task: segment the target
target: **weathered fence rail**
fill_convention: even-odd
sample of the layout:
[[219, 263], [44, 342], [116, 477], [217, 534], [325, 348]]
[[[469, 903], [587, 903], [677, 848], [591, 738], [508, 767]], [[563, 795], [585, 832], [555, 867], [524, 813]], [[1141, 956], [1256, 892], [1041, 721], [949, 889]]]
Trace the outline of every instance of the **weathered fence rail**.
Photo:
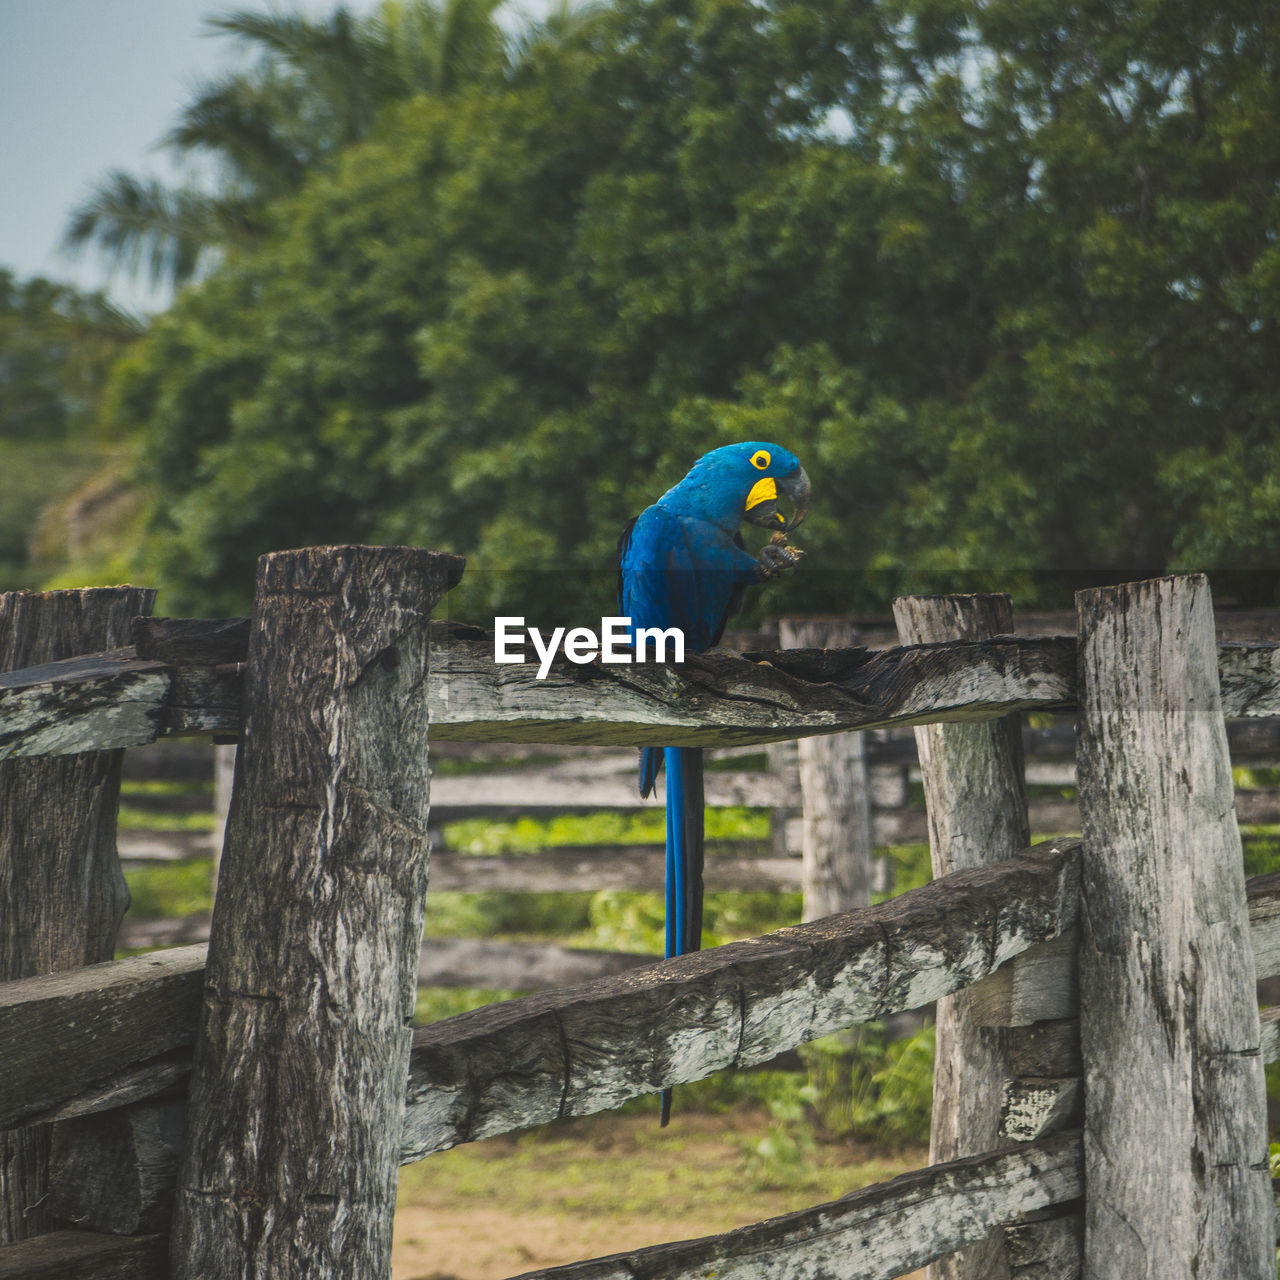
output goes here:
[[[452, 623], [434, 623], [431, 630], [436, 675], [427, 688], [432, 734], [441, 740], [610, 745], [747, 745], [819, 734], [914, 724], [983, 721], [1023, 711], [1068, 711], [1076, 702], [1075, 639], [1014, 637], [924, 645], [884, 651], [765, 651], [747, 655], [690, 655], [681, 672], [669, 665], [620, 668], [558, 660], [544, 681], [527, 665], [493, 668], [492, 640]], [[241, 675], [234, 671], [245, 651], [228, 643], [196, 663], [155, 639], [89, 658], [73, 659], [0, 675], [0, 758], [57, 755], [140, 745], [166, 736], [237, 735], [243, 727]], [[1222, 707], [1225, 717], [1280, 716], [1280, 642], [1232, 643], [1217, 648]], [[166, 659], [138, 657], [140, 651], [165, 654]]]
[[[396, 549], [338, 548], [265, 557], [253, 626], [140, 621], [132, 648], [11, 673], [0, 680], [0, 755], [16, 757], [103, 751], [190, 732], [244, 735], [211, 943], [0, 985], [0, 1124], [17, 1133], [54, 1121], [48, 1201], [59, 1221], [93, 1229], [37, 1235], [0, 1249], [0, 1275], [387, 1274], [395, 1164], [474, 1139], [601, 1108], [729, 1066], [757, 1063], [824, 1033], [965, 991], [955, 1078], [961, 1088], [974, 1066], [965, 1037], [994, 1027], [999, 1111], [957, 1119], [958, 1145], [994, 1126], [979, 1150], [839, 1201], [731, 1233], [560, 1269], [567, 1276], [891, 1275], [960, 1251], [953, 1275], [981, 1256], [1027, 1280], [1197, 1274], [1204, 1280], [1260, 1280], [1273, 1269], [1260, 1060], [1280, 1048], [1276, 1013], [1257, 1019], [1252, 981], [1280, 969], [1280, 887], [1241, 881], [1223, 718], [1280, 714], [1280, 645], [1214, 643], [1206, 585], [1180, 578], [1082, 600], [1082, 639], [994, 637], [892, 648], [701, 657], [679, 670], [558, 666], [544, 683], [522, 668], [495, 667], [484, 637], [425, 619], [455, 568], [444, 558]], [[976, 725], [1031, 708], [1063, 710], [1079, 703], [1086, 838], [1015, 852], [1002, 833], [987, 845], [1001, 860], [982, 866], [981, 806], [967, 804], [993, 748], [989, 735], [955, 737], [954, 777], [939, 767], [954, 738], [932, 735], [921, 762], [942, 878], [891, 901], [717, 949], [522, 998], [406, 1033], [421, 925], [427, 739], [739, 745], [885, 725]], [[1141, 1072], [1117, 1095], [1118, 1065], [1137, 1043], [1159, 1082], [1159, 1107], [1125, 1105], [1149, 1083]], [[1111, 739], [1148, 747], [1118, 780]], [[1217, 853], [1202, 862], [1186, 855], [1211, 836]], [[1134, 1180], [1116, 1154], [1141, 1153]], [[1132, 861], [1143, 873], [1119, 887]]]

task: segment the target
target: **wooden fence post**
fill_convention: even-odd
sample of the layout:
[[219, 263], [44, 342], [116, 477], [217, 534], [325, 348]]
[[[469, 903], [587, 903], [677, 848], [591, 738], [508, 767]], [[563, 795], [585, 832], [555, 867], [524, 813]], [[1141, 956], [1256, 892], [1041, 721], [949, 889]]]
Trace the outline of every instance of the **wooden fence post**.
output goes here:
[[[1026, 848], [1030, 842], [1025, 793], [1019, 716], [975, 724], [936, 724], [915, 727], [926, 798], [934, 877], [998, 861]], [[967, 991], [938, 1001], [937, 1035], [930, 1156], [933, 1164], [1003, 1148], [1010, 1144], [999, 1135], [1004, 1083], [1013, 1071], [1000, 1035], [982, 1027], [971, 1016]], [[959, 639], [978, 640], [1013, 631], [1012, 606], [1008, 595], [904, 597], [894, 601], [894, 616], [904, 645]], [[987, 1240], [929, 1266], [930, 1280], [997, 1280], [1008, 1273], [1003, 1234], [995, 1232]]]
[[413, 548], [329, 547], [274, 553], [260, 559], [245, 686], [246, 714], [214, 913], [171, 1251], [174, 1280], [214, 1277], [388, 1277], [417, 963], [425, 908], [428, 810], [427, 722], [428, 616], [462, 571], [460, 558]]
[[[117, 928], [129, 901], [115, 846], [116, 817], [123, 752], [118, 750], [0, 762], [0, 980], [7, 981], [113, 959]], [[150, 611], [155, 591], [130, 587], [38, 593], [17, 592], [0, 595], [0, 670], [9, 671], [128, 644], [131, 618]], [[0, 1134], [0, 1245], [47, 1231], [46, 1198], [50, 1127], [38, 1126]]]
[[1081, 1031], [1085, 1065], [1086, 1275], [1091, 1280], [1150, 1280], [1195, 1275], [1201, 1280], [1273, 1280], [1275, 1260], [1254, 957], [1249, 936], [1240, 839], [1233, 809], [1232, 778], [1220, 695], [1211, 594], [1204, 576], [1165, 578], [1077, 594], [1080, 642], [1079, 771], [1084, 835], [1080, 957]]
[[[863, 735], [855, 732], [798, 739], [799, 776], [803, 803], [802, 883], [804, 920], [808, 921], [863, 907], [870, 904], [872, 869], [872, 796]], [[828, 648], [855, 644], [857, 634], [851, 621], [840, 619], [781, 619], [778, 626], [781, 648]]]

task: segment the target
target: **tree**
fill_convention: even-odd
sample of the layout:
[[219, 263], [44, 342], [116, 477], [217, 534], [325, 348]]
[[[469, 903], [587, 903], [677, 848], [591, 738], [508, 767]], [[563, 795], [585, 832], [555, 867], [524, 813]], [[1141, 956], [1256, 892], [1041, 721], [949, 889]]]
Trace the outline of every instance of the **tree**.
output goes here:
[[[778, 439], [803, 457], [816, 483], [807, 567], [770, 600], [781, 608], [880, 608], [898, 590], [1010, 586], [1023, 603], [1061, 603], [1075, 585], [1190, 563], [1209, 569], [1261, 564], [1274, 548], [1274, 522], [1241, 517], [1246, 506], [1276, 509], [1275, 228], [1275, 11], [1162, 1], [1048, 10], [1019, 3], [681, 0], [624, 0], [526, 57], [502, 87], [408, 101], [274, 213], [263, 244], [184, 297], [120, 371], [113, 403], [121, 421], [146, 423], [152, 504], [151, 564], [188, 605], [243, 608], [254, 556], [266, 548], [335, 537], [419, 542], [469, 553], [474, 567], [458, 608], [579, 619], [609, 605], [611, 547], [619, 526], [707, 449], [738, 438]], [[1275, 597], [1274, 581], [1238, 580], [1254, 598]]]
[[251, 71], [230, 74], [202, 87], [162, 143], [178, 156], [199, 156], [214, 162], [215, 189], [193, 186], [175, 188], [113, 170], [71, 214], [65, 242], [75, 249], [92, 243], [132, 274], [145, 269], [153, 282], [185, 283], [220, 253], [249, 246], [262, 239], [269, 202], [299, 190], [308, 174], [331, 163], [343, 148], [372, 134], [380, 111], [390, 102], [421, 93], [447, 96], [467, 84], [495, 82], [506, 70], [505, 38], [492, 16], [504, 0], [387, 0], [371, 17], [361, 20], [340, 6], [326, 19], [312, 20], [293, 13], [241, 11], [207, 20], [209, 27], [259, 54]]
[[136, 321], [112, 307], [101, 294], [86, 294], [38, 277], [21, 282], [8, 270], [0, 269], [0, 591], [38, 586], [43, 570], [32, 562], [31, 549], [43, 507], [63, 496], [101, 463], [107, 444], [94, 433], [94, 422], [109, 369], [121, 353], [142, 332]]

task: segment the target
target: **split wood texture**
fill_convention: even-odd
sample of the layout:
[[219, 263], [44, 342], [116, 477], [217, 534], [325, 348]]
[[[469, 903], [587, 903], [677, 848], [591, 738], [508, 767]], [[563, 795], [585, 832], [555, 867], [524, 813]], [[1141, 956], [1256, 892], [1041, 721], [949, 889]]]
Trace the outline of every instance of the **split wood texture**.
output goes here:
[[[1029, 844], [1030, 834], [1024, 789], [1020, 726], [1015, 716], [978, 724], [935, 724], [916, 727], [915, 733], [926, 798], [933, 873], [938, 880], [957, 870], [996, 863]], [[986, 1033], [972, 1015], [967, 990], [938, 1002], [930, 1163], [936, 1164], [1001, 1148], [1002, 1085], [1012, 1072], [1001, 1040]], [[894, 602], [894, 613], [904, 644], [922, 644], [954, 640], [983, 641], [1013, 630], [1012, 600], [1007, 595], [905, 597]], [[1000, 1280], [1008, 1274], [1003, 1235], [996, 1233], [930, 1266], [929, 1280]]]
[[276, 553], [261, 558], [249, 648], [248, 708], [216, 897], [171, 1249], [173, 1280], [239, 1275], [388, 1276], [400, 1134], [427, 880], [427, 730], [428, 616], [462, 570], [458, 557], [406, 548], [340, 547]]
[[1147, 1280], [1194, 1273], [1202, 1280], [1271, 1280], [1275, 1267], [1274, 1226], [1268, 1172], [1260, 1034], [1239, 837], [1232, 809], [1232, 784], [1215, 652], [1212, 605], [1207, 580], [1194, 575], [1079, 593], [1081, 694], [1079, 759], [1084, 830], [1079, 966], [1085, 1071], [1086, 1248], [1084, 1270], [1091, 1280]]
[[[71, 756], [0, 761], [0, 982], [110, 960], [129, 897], [115, 848], [115, 821], [123, 752], [99, 751]], [[119, 588], [0, 595], [0, 672], [35, 667], [123, 643], [133, 617], [150, 611], [155, 594], [150, 590]], [[47, 1231], [48, 1131], [36, 1129], [0, 1135], [0, 1245]]]
[[[865, 906], [871, 901], [873, 831], [872, 826], [872, 790], [863, 733], [845, 733], [807, 737], [797, 742], [798, 771], [802, 802], [802, 889], [805, 920], [811, 920]], [[824, 650], [852, 647], [855, 638], [853, 624], [846, 620], [804, 621], [784, 618], [779, 621], [779, 638], [782, 648]]]

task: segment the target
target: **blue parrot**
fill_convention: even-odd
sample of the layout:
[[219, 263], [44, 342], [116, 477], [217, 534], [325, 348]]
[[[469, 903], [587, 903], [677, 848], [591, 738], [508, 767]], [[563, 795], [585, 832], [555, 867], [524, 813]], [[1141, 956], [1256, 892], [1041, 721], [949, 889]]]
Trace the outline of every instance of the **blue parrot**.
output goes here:
[[[797, 563], [802, 553], [786, 544], [786, 534], [799, 525], [807, 511], [811, 483], [795, 455], [772, 443], [746, 442], [715, 449], [703, 456], [680, 482], [625, 526], [619, 542], [619, 615], [631, 618], [632, 637], [640, 627], [681, 628], [687, 652], [703, 652], [719, 642], [729, 617], [738, 612], [747, 586], [767, 580]], [[700, 949], [702, 924], [704, 792], [702, 748], [641, 748], [638, 785], [642, 799], [652, 793], [664, 762], [667, 776], [666, 815], [666, 956], [671, 957]], [[745, 550], [740, 531], [743, 521], [774, 531], [774, 537], [755, 558]], [[661, 1125], [669, 1122], [671, 1095], [668, 1089], [662, 1095]], [[794, 511], [789, 519], [779, 508], [780, 496], [789, 499]]]

